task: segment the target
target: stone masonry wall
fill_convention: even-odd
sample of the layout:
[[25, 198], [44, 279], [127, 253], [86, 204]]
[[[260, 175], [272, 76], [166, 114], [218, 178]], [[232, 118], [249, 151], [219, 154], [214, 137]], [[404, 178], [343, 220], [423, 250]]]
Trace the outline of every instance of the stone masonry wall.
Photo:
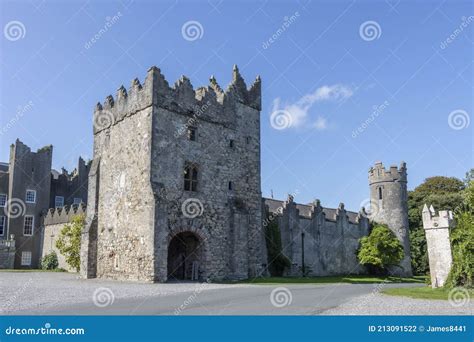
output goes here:
[[366, 272], [365, 268], [359, 264], [356, 253], [359, 246], [359, 239], [369, 234], [369, 223], [364, 213], [347, 212], [342, 203], [338, 209], [323, 208], [318, 201], [311, 205], [296, 204], [291, 196], [285, 201], [263, 198], [264, 204], [269, 212], [275, 214], [282, 237], [283, 254], [290, 259], [292, 266], [287, 275], [302, 276], [303, 254], [303, 243], [304, 245], [304, 258], [305, 270], [309, 275], [316, 276], [362, 274]]
[[[251, 101], [252, 90], [260, 85], [253, 85], [249, 91], [235, 67], [232, 83], [226, 92], [222, 91], [213, 78], [209, 87], [194, 90], [188, 79], [182, 78], [171, 89], [160, 74], [157, 84], [158, 98], [154, 120], [152, 182], [157, 194], [157, 208], [155, 225], [156, 239], [156, 279], [162, 281], [166, 279], [168, 246], [172, 237], [183, 231], [191, 231], [199, 236], [204, 247], [204, 260], [201, 264], [200, 275], [202, 279], [243, 279], [262, 271], [266, 257], [262, 252], [260, 173], [260, 103]], [[196, 192], [183, 190], [183, 171], [187, 162], [198, 166], [198, 188]], [[183, 211], [185, 203], [196, 203], [201, 213], [195, 217], [187, 217]], [[186, 134], [187, 127], [195, 127], [197, 136], [195, 141], [189, 140]], [[232, 189], [228, 188], [232, 181]]]

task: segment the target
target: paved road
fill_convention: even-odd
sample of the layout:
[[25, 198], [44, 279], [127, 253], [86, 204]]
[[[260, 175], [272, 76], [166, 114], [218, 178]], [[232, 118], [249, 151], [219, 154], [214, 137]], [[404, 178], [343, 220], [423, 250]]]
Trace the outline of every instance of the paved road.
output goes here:
[[0, 272], [0, 314], [73, 315], [91, 314], [96, 315], [224, 315], [311, 315], [325, 314], [326, 310], [332, 310], [361, 296], [365, 296], [371, 300], [373, 294], [382, 287], [414, 286], [414, 284], [335, 284], [313, 285], [246, 285], [182, 283], [158, 284], [145, 284], [98, 280], [80, 280], [75, 275], [66, 273], [22, 272]]

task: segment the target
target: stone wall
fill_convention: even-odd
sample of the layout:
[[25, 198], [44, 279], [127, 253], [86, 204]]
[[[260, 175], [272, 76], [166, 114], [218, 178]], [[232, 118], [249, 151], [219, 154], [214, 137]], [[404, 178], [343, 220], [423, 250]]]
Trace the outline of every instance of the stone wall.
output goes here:
[[[157, 254], [157, 279], [166, 279], [166, 257], [170, 239], [185, 227], [190, 227], [194, 231], [198, 230], [205, 245], [206, 262], [202, 263], [201, 278], [222, 279], [242, 279], [261, 272], [265, 257], [262, 252], [260, 173], [260, 101], [248, 99], [251, 93], [259, 84], [254, 85], [248, 91], [238, 71], [234, 67], [233, 81], [226, 92], [222, 91], [214, 78], [208, 87], [194, 90], [188, 79], [181, 78], [173, 88], [169, 88], [164, 78], [160, 78], [158, 95], [159, 99], [154, 118], [154, 126], [152, 158], [152, 181], [155, 188], [167, 195], [157, 197], [157, 220], [155, 225]], [[198, 182], [197, 191], [183, 191], [183, 171], [186, 164], [194, 164], [198, 170]], [[192, 202], [200, 206], [200, 216], [187, 218], [182, 207]], [[187, 134], [188, 127], [195, 129], [196, 141], [189, 140]]]
[[65, 224], [71, 223], [74, 217], [80, 215], [85, 215], [86, 209], [85, 203], [80, 205], [66, 206], [62, 208], [55, 208], [49, 209], [43, 219], [42, 241], [40, 254], [42, 258], [54, 251], [57, 255], [58, 259], [58, 267], [66, 270], [70, 272], [76, 272], [76, 270], [70, 267], [67, 263], [65, 258], [56, 247], [56, 242], [58, 239], [61, 231]]
[[363, 211], [357, 213], [345, 211], [343, 203], [338, 209], [322, 208], [319, 201], [309, 205], [296, 204], [291, 196], [285, 201], [281, 201], [265, 198], [263, 200], [267, 211], [275, 216], [281, 233], [283, 254], [289, 258], [292, 266], [287, 275], [301, 276], [303, 263], [303, 247], [304, 249], [304, 258], [305, 272], [313, 276], [361, 274], [366, 272], [365, 268], [359, 264], [356, 253], [359, 246], [359, 239], [369, 234], [369, 222]]
[[452, 255], [450, 237], [450, 229], [454, 226], [453, 213], [450, 211], [440, 211], [437, 215], [432, 205], [429, 209], [425, 203], [422, 214], [423, 220], [423, 225], [425, 232], [427, 244], [431, 281], [432, 288], [441, 287], [444, 285], [452, 266]]

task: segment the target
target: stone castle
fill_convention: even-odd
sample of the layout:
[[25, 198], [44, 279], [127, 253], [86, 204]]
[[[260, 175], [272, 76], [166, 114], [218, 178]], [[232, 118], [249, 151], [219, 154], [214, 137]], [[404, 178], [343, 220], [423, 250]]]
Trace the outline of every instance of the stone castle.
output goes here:
[[[49, 211], [42, 210], [38, 224], [39, 251], [33, 254], [39, 257], [55, 249], [54, 242], [61, 227], [76, 214], [85, 212], [86, 218], [81, 247], [81, 274], [87, 278], [101, 277], [114, 279], [159, 282], [175, 279], [205, 280], [242, 279], [267, 274], [268, 263], [264, 231], [265, 221], [276, 220], [281, 234], [283, 253], [292, 261], [286, 275], [299, 275], [303, 272], [311, 275], [363, 274], [367, 270], [358, 264], [356, 253], [360, 238], [369, 234], [371, 219], [388, 225], [403, 243], [406, 255], [397, 273], [411, 274], [409, 254], [406, 164], [388, 169], [378, 162], [368, 171], [372, 213], [347, 211], [342, 203], [337, 209], [323, 208], [318, 200], [310, 204], [296, 204], [292, 195], [285, 202], [262, 197], [260, 171], [260, 135], [261, 81], [258, 76], [249, 88], [235, 66], [231, 83], [224, 91], [212, 76], [208, 86], [194, 89], [187, 77], [182, 77], [171, 87], [157, 67], [151, 67], [143, 83], [135, 79], [128, 90], [121, 86], [115, 97], [108, 96], [103, 104], [97, 103], [93, 116], [94, 136], [93, 159], [86, 169], [88, 179], [74, 184], [87, 185], [87, 207], [77, 204], [70, 207], [55, 204]], [[5, 228], [7, 238], [14, 230], [16, 241], [24, 227], [20, 217], [17, 228]], [[56, 198], [55, 188], [45, 182], [45, 198]], [[16, 196], [24, 199], [26, 190], [20, 187]], [[16, 254], [24, 252], [24, 248], [16, 244]]]

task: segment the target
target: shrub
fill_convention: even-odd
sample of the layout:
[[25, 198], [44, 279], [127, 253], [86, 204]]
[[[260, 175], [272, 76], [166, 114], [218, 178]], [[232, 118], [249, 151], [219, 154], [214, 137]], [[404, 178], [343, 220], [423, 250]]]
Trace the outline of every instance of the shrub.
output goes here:
[[57, 255], [55, 251], [52, 251], [52, 252], [44, 256], [41, 261], [41, 268], [44, 270], [54, 270], [58, 268], [59, 264]]
[[82, 229], [85, 223], [85, 219], [84, 215], [78, 215], [73, 218], [71, 223], [66, 224], [61, 230], [59, 237], [56, 243], [56, 246], [62, 255], [64, 255], [69, 266], [73, 268], [78, 272], [80, 268], [80, 253], [81, 235]]
[[369, 272], [373, 274], [388, 274], [388, 266], [398, 266], [404, 255], [403, 247], [400, 242], [390, 229], [385, 225], [375, 223], [370, 235], [360, 239], [360, 248], [358, 252], [358, 258], [360, 263], [368, 268]]

